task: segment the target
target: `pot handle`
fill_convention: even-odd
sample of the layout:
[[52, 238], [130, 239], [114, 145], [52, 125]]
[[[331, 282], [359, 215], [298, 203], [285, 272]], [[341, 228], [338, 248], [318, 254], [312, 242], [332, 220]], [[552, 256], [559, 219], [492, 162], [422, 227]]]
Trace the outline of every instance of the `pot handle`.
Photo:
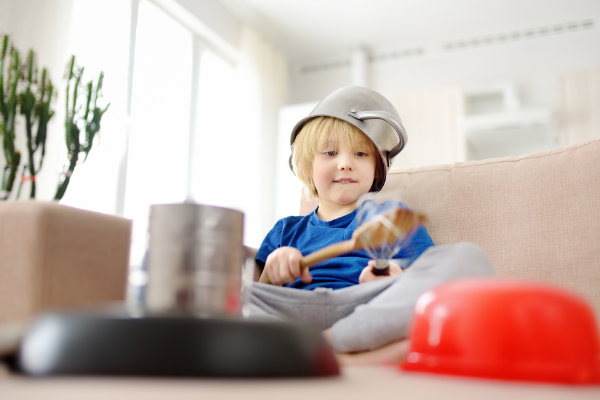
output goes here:
[[373, 110], [371, 111], [359, 111], [355, 108], [351, 108], [348, 114], [352, 117], [361, 121], [372, 119], [380, 119], [388, 123], [397, 133], [399, 138], [399, 142], [395, 147], [391, 149], [387, 156], [387, 167], [390, 167], [390, 160], [394, 158], [405, 146], [408, 140], [406, 131], [399, 119], [389, 112]]

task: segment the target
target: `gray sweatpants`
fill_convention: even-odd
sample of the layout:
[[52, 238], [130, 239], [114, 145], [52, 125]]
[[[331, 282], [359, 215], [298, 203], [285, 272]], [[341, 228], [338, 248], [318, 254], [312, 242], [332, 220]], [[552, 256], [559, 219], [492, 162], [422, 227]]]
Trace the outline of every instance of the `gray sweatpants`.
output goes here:
[[439, 284], [462, 278], [495, 275], [495, 270], [490, 260], [481, 248], [471, 243], [436, 246], [427, 250], [401, 275], [337, 290], [322, 288], [307, 290], [283, 287], [260, 283], [254, 283], [250, 291], [249, 317], [260, 317], [290, 318], [307, 321], [322, 330], [332, 327], [332, 339], [334, 350], [338, 352], [352, 352], [373, 349], [394, 341], [405, 338], [408, 333], [415, 303], [420, 295]]

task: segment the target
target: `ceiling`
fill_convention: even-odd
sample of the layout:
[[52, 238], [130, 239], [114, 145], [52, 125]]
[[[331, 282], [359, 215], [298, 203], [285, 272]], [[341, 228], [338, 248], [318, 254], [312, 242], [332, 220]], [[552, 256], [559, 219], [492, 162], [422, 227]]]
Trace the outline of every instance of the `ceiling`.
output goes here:
[[293, 61], [315, 60], [348, 52], [354, 48], [361, 46], [371, 50], [396, 47], [413, 46], [490, 34], [495, 34], [585, 20], [594, 20], [596, 25], [600, 22], [600, 0], [392, 0], [220, 0], [229, 10], [242, 20], [249, 23], [266, 36]]

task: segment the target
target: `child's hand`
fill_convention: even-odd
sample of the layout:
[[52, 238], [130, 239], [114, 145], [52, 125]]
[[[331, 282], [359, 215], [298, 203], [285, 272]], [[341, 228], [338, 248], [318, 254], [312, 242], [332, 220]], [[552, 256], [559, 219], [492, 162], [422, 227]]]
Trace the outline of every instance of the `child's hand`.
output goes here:
[[302, 272], [300, 266], [300, 260], [303, 256], [301, 252], [295, 248], [291, 247], [281, 247], [271, 253], [267, 258], [263, 274], [267, 275], [271, 283], [275, 285], [283, 285], [294, 281], [301, 276], [304, 283], [311, 283], [312, 278], [307, 267]]
[[370, 282], [379, 279], [387, 278], [397, 276], [401, 274], [402, 270], [399, 265], [391, 261], [389, 263], [389, 275], [378, 276], [373, 274], [372, 269], [376, 261], [372, 260], [368, 262], [368, 266], [364, 268], [359, 277], [359, 284]]

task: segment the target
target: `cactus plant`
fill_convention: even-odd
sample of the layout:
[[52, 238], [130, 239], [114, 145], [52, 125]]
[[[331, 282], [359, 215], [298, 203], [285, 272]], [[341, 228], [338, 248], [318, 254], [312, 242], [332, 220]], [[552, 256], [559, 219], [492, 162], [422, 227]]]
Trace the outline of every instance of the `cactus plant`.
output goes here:
[[[0, 55], [0, 113], [1, 117], [0, 124], [0, 134], [2, 137], [2, 141], [6, 165], [3, 172], [2, 181], [0, 185], [0, 200], [5, 200], [10, 196], [20, 161], [21, 156], [19, 151], [15, 147], [15, 124], [17, 113], [17, 89], [20, 76], [20, 68], [19, 53], [10, 43], [8, 34], [2, 37], [2, 47]], [[10, 65], [5, 69], [5, 64], [8, 58], [10, 58]]]
[[43, 68], [41, 78], [41, 83], [38, 87], [40, 92], [39, 95], [39, 100], [35, 111], [35, 115], [38, 121], [38, 124], [35, 143], [35, 147], [41, 151], [38, 172], [42, 165], [43, 159], [45, 155], [45, 150], [47, 134], [47, 127], [48, 123], [54, 114], [54, 111], [50, 109], [54, 93], [54, 88], [49, 77], [47, 79], [47, 70]]
[[[72, 56], [67, 68], [66, 78], [67, 82], [66, 111], [65, 130], [69, 164], [61, 176], [54, 200], [60, 200], [64, 195], [74, 170], [80, 159], [80, 153], [86, 154], [81, 163], [86, 160], [92, 147], [95, 135], [99, 132], [101, 120], [111, 103], [104, 108], [98, 107], [97, 101], [101, 94], [104, 75], [101, 71], [95, 89], [92, 81], [88, 82], [85, 87], [86, 91], [85, 102], [83, 109], [83, 115], [79, 95], [84, 67], [78, 67], [75, 62], [75, 56]], [[82, 129], [85, 134], [82, 142], [81, 137]]]
[[[47, 125], [54, 113], [50, 108], [53, 92], [53, 87], [50, 79], [47, 79], [47, 73], [46, 68], [42, 70], [41, 80], [37, 81], [37, 71], [35, 67], [35, 55], [32, 49], [27, 56], [25, 83], [25, 89], [18, 95], [20, 112], [25, 118], [26, 137], [28, 158], [27, 167], [31, 183], [30, 190], [30, 198], [34, 199], [36, 194], [36, 174], [41, 168], [45, 152], [45, 148]], [[39, 159], [39, 166], [36, 167], [35, 154], [39, 149], [41, 153]], [[32, 89], [32, 86], [37, 84], [39, 92], [37, 96]], [[35, 137], [33, 135], [34, 124], [37, 124], [37, 133]], [[22, 180], [25, 180], [24, 174]]]
[[[31, 180], [30, 198], [35, 198], [36, 190], [35, 178], [41, 167], [43, 162], [47, 132], [47, 126], [54, 113], [51, 109], [54, 89], [45, 68], [38, 82], [35, 60], [35, 53], [31, 49], [28, 54], [26, 63], [23, 67], [19, 61], [19, 51], [10, 44], [10, 39], [8, 35], [2, 35], [2, 50], [0, 62], [0, 129], [6, 164], [0, 189], [0, 200], [5, 200], [9, 197], [12, 190], [21, 159], [20, 153], [15, 147], [15, 129], [17, 110], [25, 117], [25, 128], [28, 158], [22, 170], [19, 188], [16, 198], [20, 197], [21, 187], [24, 180]], [[11, 63], [6, 71], [5, 64], [8, 55]], [[38, 164], [36, 167], [36, 153], [40, 152]], [[4, 85], [4, 79], [7, 72], [8, 84]], [[33, 136], [34, 127], [37, 127], [37, 134]], [[29, 170], [29, 177], [24, 176]]]
[[[55, 112], [50, 108], [54, 95], [54, 88], [46, 70], [43, 69], [39, 81], [33, 49], [29, 51], [25, 65], [20, 64], [19, 52], [10, 42], [9, 35], [3, 35], [0, 63], [0, 133], [6, 165], [4, 167], [0, 184], [0, 200], [6, 200], [10, 196], [21, 161], [21, 154], [15, 147], [15, 125], [18, 111], [24, 116], [27, 152], [27, 160], [23, 165], [17, 197], [21, 194], [22, 183], [26, 180], [30, 180], [30, 198], [36, 198], [36, 175], [42, 167], [45, 151], [48, 124]], [[74, 56], [72, 56], [67, 69], [66, 115], [65, 130], [69, 164], [62, 173], [54, 199], [59, 200], [64, 196], [75, 167], [86, 160], [92, 148], [95, 136], [100, 132], [101, 121], [110, 104], [103, 108], [98, 106], [98, 100], [101, 96], [104, 75], [101, 71], [95, 88], [92, 80], [82, 88], [82, 79], [84, 68], [76, 65]], [[79, 95], [80, 90], [85, 90], [86, 94], [83, 103]]]

